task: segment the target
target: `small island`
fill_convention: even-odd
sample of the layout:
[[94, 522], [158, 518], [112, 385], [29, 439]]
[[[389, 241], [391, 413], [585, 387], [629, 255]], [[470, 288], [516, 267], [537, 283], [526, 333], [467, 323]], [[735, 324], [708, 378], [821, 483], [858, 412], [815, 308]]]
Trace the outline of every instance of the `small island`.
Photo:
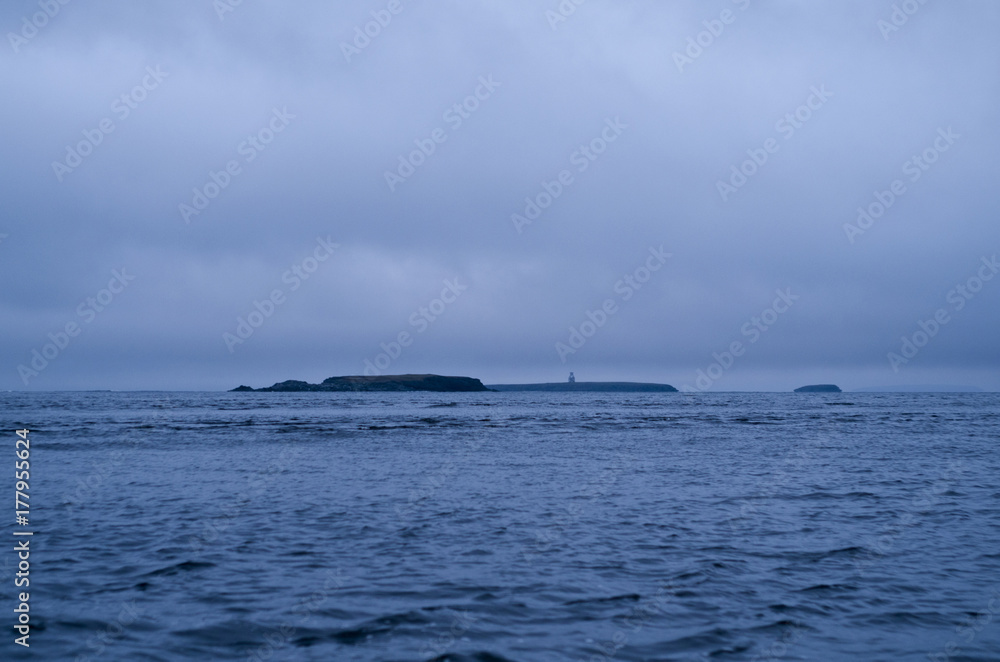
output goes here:
[[795, 389], [794, 393], [841, 393], [842, 391], [838, 386], [830, 384], [822, 384], [820, 385], [811, 385], [805, 386]]
[[331, 377], [318, 384], [311, 384], [303, 381], [291, 380], [277, 383], [270, 387], [255, 389], [248, 386], [240, 386], [231, 392], [393, 392], [420, 391], [443, 392], [476, 392], [489, 391], [479, 379], [467, 377], [455, 377], [426, 374], [416, 375], [352, 376]]

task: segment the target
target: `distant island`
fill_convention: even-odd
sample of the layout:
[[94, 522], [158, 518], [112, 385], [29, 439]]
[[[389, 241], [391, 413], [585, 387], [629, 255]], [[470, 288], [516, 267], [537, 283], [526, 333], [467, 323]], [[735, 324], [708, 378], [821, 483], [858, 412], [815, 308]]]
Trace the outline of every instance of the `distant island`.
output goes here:
[[805, 386], [795, 389], [794, 393], [841, 393], [842, 391], [838, 386], [830, 384], [823, 384], [821, 385], [811, 385]]
[[270, 387], [255, 389], [248, 386], [239, 386], [230, 392], [384, 392], [389, 391], [480, 392], [488, 390], [479, 379], [467, 377], [454, 377], [426, 374], [418, 375], [348, 376], [328, 378], [320, 384], [311, 384], [303, 381], [291, 380], [277, 383]]
[[676, 388], [667, 384], [620, 382], [573, 382], [524, 384], [511, 384], [489, 385], [489, 390], [509, 392], [517, 391], [554, 392], [677, 392]]

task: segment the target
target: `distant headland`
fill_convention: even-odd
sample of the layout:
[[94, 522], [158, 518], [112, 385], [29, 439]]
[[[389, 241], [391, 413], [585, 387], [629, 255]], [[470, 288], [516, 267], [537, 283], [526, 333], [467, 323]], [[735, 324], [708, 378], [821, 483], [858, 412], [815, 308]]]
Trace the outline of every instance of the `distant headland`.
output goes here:
[[395, 392], [418, 391], [441, 392], [481, 392], [490, 391], [513, 392], [606, 392], [629, 393], [671, 393], [679, 391], [669, 384], [625, 382], [577, 382], [571, 372], [570, 381], [558, 383], [504, 384], [485, 386], [479, 379], [428, 374], [414, 375], [350, 376], [331, 377], [318, 384], [295, 380], [289, 380], [277, 383], [269, 387], [255, 389], [243, 384], [230, 392]]
[[479, 379], [467, 377], [453, 377], [428, 374], [420, 375], [354, 376], [331, 377], [318, 384], [311, 384], [303, 381], [291, 380], [277, 383], [270, 387], [255, 389], [248, 386], [240, 386], [231, 392], [372, 392], [401, 391], [464, 392], [479, 392], [488, 390]]
[[822, 384], [820, 385], [811, 385], [805, 386], [795, 389], [794, 393], [841, 393], [842, 391], [838, 386], [830, 384]]
[[523, 384], [510, 384], [488, 385], [489, 390], [509, 392], [515, 391], [570, 392], [678, 392], [676, 388], [667, 384], [622, 382], [574, 382]]

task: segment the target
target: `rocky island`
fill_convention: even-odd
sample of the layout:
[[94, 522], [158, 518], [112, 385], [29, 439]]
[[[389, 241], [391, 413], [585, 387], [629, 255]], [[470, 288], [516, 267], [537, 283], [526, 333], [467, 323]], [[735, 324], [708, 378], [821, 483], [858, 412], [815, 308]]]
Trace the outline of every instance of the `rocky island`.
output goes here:
[[331, 377], [318, 384], [311, 384], [303, 381], [291, 380], [277, 383], [270, 387], [255, 389], [248, 386], [240, 386], [231, 392], [380, 392], [393, 391], [472, 392], [489, 391], [479, 379], [467, 377], [456, 377], [425, 374], [419, 375], [349, 376]]
[[842, 391], [838, 386], [829, 384], [823, 384], [821, 385], [813, 385], [805, 386], [795, 389], [794, 393], [841, 393]]

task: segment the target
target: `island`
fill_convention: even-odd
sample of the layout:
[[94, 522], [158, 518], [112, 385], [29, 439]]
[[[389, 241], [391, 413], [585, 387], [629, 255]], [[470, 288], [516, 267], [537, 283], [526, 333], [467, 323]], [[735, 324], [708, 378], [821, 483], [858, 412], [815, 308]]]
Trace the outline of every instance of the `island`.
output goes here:
[[240, 386], [230, 392], [380, 392], [393, 391], [397, 392], [416, 391], [447, 392], [481, 392], [490, 390], [478, 379], [467, 377], [456, 377], [427, 374], [419, 375], [352, 376], [331, 377], [318, 384], [311, 384], [303, 381], [291, 380], [277, 383], [270, 387], [255, 389], [248, 386]]
[[496, 391], [509, 392], [518, 391], [551, 392], [608, 392], [631, 393], [666, 392], [679, 392], [676, 388], [667, 384], [623, 382], [571, 382], [524, 384], [510, 384], [488, 385], [488, 389]]
[[838, 386], [830, 384], [822, 384], [820, 385], [811, 385], [805, 386], [795, 389], [794, 393], [841, 393], [842, 391]]

